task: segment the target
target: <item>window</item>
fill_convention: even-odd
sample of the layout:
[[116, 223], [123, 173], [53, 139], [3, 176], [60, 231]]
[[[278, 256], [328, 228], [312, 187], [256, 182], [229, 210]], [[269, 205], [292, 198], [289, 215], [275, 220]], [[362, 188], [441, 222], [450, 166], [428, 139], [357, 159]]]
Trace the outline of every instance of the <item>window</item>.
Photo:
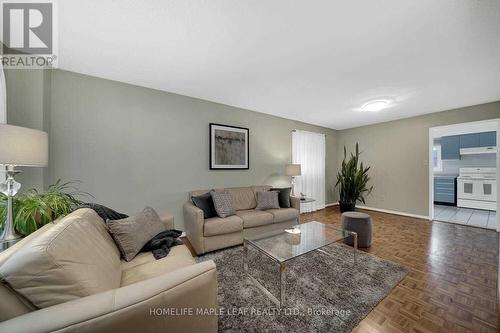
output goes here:
[[441, 151], [441, 145], [439, 144], [435, 144], [433, 147], [433, 170], [439, 172], [443, 170], [442, 166]]

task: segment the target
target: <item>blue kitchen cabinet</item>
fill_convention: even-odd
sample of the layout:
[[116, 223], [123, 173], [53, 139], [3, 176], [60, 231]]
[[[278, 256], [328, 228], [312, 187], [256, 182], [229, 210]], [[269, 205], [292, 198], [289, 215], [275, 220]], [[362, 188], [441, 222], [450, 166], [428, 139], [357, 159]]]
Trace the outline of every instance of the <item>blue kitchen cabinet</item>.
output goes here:
[[470, 134], [460, 135], [460, 148], [472, 148], [479, 147], [480, 145], [480, 133], [472, 133], [474, 134]]
[[460, 138], [459, 134], [454, 136], [445, 136], [441, 138], [441, 159], [444, 160], [456, 160], [460, 159]]
[[496, 146], [496, 132], [494, 131], [490, 132], [484, 132], [479, 134], [479, 146], [482, 147]]
[[456, 176], [434, 176], [434, 203], [441, 203], [455, 205], [456, 203]]

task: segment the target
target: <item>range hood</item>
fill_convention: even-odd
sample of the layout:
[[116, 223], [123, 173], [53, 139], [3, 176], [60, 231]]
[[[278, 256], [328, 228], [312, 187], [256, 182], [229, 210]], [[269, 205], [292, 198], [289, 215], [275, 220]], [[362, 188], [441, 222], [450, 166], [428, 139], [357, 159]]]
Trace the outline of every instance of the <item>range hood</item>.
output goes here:
[[497, 153], [497, 147], [493, 146], [488, 146], [490, 147], [483, 147], [465, 148], [461, 148], [460, 151], [460, 155], [464, 155], [481, 154], [490, 154]]

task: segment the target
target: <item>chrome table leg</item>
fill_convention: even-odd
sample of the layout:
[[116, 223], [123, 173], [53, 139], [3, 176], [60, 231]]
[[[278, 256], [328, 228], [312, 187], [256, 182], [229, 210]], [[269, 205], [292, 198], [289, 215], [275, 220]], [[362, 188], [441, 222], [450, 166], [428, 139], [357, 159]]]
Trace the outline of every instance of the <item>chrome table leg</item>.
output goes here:
[[285, 270], [286, 266], [285, 263], [280, 263], [280, 307], [282, 307], [284, 306], [285, 298]]

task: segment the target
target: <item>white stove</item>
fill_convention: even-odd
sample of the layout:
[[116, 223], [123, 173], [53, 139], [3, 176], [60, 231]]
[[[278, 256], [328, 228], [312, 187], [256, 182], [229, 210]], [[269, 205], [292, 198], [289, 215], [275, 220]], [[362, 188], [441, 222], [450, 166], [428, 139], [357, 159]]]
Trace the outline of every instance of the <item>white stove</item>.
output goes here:
[[459, 176], [457, 179], [457, 206], [476, 209], [482, 209], [496, 211], [497, 192], [496, 181], [496, 168], [459, 168]]

